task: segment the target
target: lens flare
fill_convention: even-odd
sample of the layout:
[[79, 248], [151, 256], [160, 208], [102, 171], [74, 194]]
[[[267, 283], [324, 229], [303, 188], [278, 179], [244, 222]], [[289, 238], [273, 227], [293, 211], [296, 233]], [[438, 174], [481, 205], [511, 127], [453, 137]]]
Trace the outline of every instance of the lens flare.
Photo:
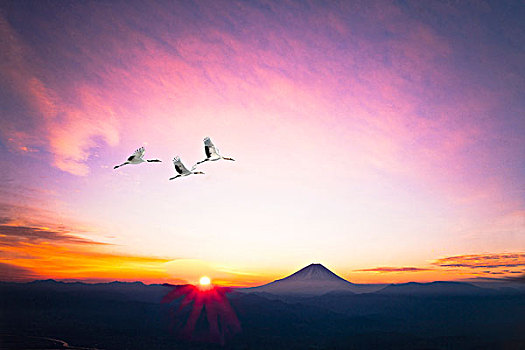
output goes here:
[[[230, 288], [207, 285], [203, 290], [203, 285], [198, 287], [193, 285], [184, 285], [182, 286], [173, 286], [173, 289], [162, 298], [162, 303], [170, 304], [173, 303], [170, 308], [171, 318], [171, 329], [179, 334], [183, 339], [218, 343], [224, 345], [225, 341], [241, 331], [241, 325], [235, 311], [230, 304], [226, 295], [232, 290]], [[207, 322], [198, 322], [203, 319]]]

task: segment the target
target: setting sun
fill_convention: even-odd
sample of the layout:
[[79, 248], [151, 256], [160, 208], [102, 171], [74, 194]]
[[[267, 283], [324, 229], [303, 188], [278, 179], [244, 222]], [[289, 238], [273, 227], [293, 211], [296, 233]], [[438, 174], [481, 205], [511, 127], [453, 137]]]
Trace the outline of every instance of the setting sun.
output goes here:
[[206, 286], [210, 285], [211, 281], [209, 277], [205, 276], [204, 276], [200, 278], [199, 282], [201, 286]]

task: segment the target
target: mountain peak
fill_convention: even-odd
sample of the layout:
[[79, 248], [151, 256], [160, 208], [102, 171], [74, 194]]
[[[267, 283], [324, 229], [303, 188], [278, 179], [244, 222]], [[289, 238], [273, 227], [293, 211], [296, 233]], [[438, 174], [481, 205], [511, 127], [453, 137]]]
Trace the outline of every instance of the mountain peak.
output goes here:
[[262, 286], [250, 288], [249, 291], [258, 292], [264, 292], [272, 294], [292, 294], [315, 295], [319, 295], [335, 291], [350, 291], [352, 284], [334, 273], [320, 263], [312, 263], [291, 275]]
[[301, 280], [340, 280], [344, 281], [348, 283], [347, 281], [338, 276], [320, 263], [313, 263], [287, 277], [280, 280], [281, 281], [288, 280], [292, 281], [292, 280], [296, 281]]

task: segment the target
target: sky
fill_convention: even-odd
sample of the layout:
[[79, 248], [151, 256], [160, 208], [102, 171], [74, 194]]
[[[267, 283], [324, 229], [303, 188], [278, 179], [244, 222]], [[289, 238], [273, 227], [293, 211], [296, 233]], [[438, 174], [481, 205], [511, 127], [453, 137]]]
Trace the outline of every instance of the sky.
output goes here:
[[[525, 273], [525, 24], [525, 7], [521, 1], [106, 1], [21, 1], [0, 3], [0, 215], [0, 280], [21, 281], [49, 278], [67, 281], [143, 281], [147, 283], [193, 283], [206, 274], [218, 285], [253, 286], [279, 279], [309, 264], [318, 262], [354, 283], [385, 283], [482, 278], [508, 278]], [[236, 160], [203, 163], [198, 169], [206, 173], [168, 181], [176, 173], [170, 160], [178, 155], [188, 167], [205, 158], [202, 139], [208, 135], [224, 155]], [[164, 161], [114, 168], [141, 146], [146, 148], [145, 157]]]

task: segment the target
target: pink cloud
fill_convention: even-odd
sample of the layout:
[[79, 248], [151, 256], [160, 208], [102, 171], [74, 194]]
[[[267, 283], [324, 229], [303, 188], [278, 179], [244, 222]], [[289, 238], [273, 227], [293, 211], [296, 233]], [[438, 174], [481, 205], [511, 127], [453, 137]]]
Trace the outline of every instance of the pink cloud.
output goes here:
[[18, 120], [6, 118], [2, 123], [3, 129], [2, 136], [16, 150], [27, 151], [46, 144], [53, 155], [53, 164], [60, 169], [75, 175], [88, 175], [89, 168], [86, 162], [89, 157], [89, 150], [97, 145], [93, 139], [99, 138], [111, 145], [115, 145], [119, 138], [116, 115], [100, 95], [100, 90], [90, 87], [77, 88], [77, 94], [81, 101], [80, 105], [74, 106], [69, 105], [59, 97], [59, 93], [47, 86], [42, 79], [38, 78], [39, 68], [29, 63], [28, 57], [34, 56], [31, 49], [27, 47], [12, 29], [4, 18], [0, 16], [0, 27], [2, 34], [6, 39], [7, 53], [4, 58], [6, 63], [2, 68], [2, 75], [6, 76], [11, 80], [13, 89], [24, 98], [34, 114], [35, 129], [31, 130], [19, 130], [17, 126]]
[[62, 112], [64, 117], [62, 122], [58, 123], [52, 123], [48, 128], [50, 148], [55, 155], [54, 165], [60, 169], [76, 175], [87, 175], [89, 171], [89, 167], [86, 163], [90, 156], [90, 150], [97, 146], [95, 138], [100, 138], [108, 144], [113, 146], [117, 144], [119, 140], [118, 122], [114, 110], [107, 104], [106, 99], [99, 95], [96, 90], [89, 88], [81, 88], [78, 92], [81, 103], [79, 107], [65, 108]]

